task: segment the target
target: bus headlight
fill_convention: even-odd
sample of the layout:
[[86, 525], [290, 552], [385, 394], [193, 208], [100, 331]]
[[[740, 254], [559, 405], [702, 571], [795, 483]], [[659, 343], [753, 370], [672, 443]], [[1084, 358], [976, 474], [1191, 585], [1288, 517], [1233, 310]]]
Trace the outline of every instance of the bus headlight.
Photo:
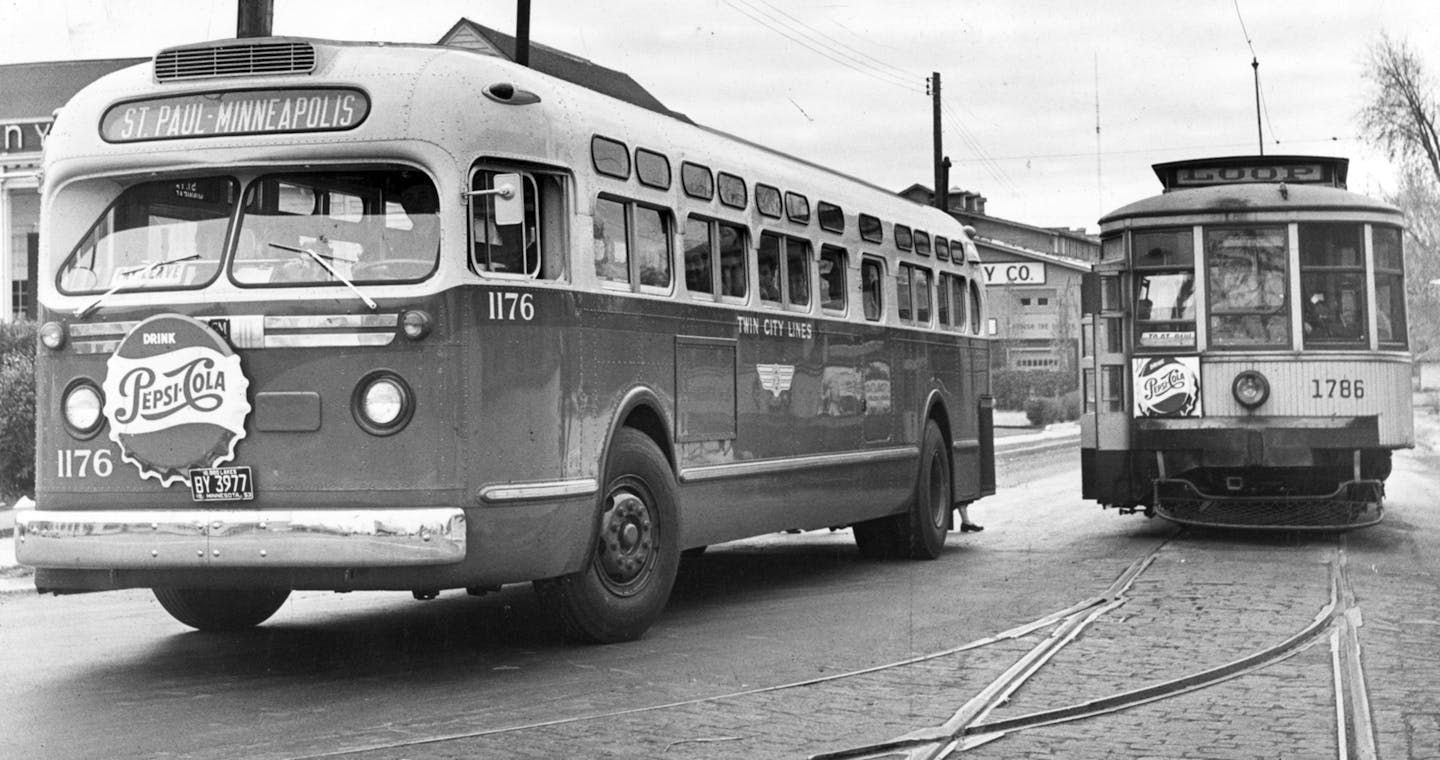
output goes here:
[[410, 340], [417, 341], [428, 335], [431, 330], [432, 321], [427, 312], [416, 310], [407, 310], [401, 314], [400, 321], [403, 333]]
[[57, 322], [46, 322], [40, 327], [39, 332], [40, 343], [50, 350], [57, 350], [61, 348], [65, 345], [67, 338], [67, 332], [64, 326]]
[[72, 436], [83, 440], [93, 437], [99, 429], [103, 420], [102, 413], [103, 401], [100, 389], [87, 379], [73, 382], [65, 391], [62, 398], [62, 410], [65, 423]]
[[1268, 381], [1263, 374], [1255, 370], [1246, 370], [1239, 373], [1235, 378], [1232, 385], [1232, 393], [1237, 402], [1248, 409], [1253, 409], [1263, 404], [1268, 398], [1270, 390]]
[[381, 371], [368, 375], [357, 385], [352, 400], [352, 412], [361, 428], [374, 435], [383, 436], [393, 434], [404, 428], [414, 413], [414, 396], [408, 385], [395, 372]]

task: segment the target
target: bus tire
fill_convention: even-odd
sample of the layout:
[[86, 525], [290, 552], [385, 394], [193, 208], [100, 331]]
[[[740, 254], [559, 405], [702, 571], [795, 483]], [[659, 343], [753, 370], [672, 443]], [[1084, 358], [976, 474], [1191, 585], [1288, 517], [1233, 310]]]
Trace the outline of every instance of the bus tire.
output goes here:
[[587, 643], [613, 643], [638, 639], [655, 622], [667, 602], [678, 571], [678, 487], [668, 462], [651, 438], [630, 427], [618, 432], [607, 464], [598, 530], [586, 568], [575, 574], [534, 583], [541, 600], [557, 615], [568, 638]]
[[287, 589], [204, 589], [154, 588], [153, 593], [163, 608], [178, 621], [198, 630], [210, 632], [237, 631], [255, 627], [271, 617], [284, 603], [291, 592]]
[[946, 541], [951, 513], [954, 508], [952, 471], [945, 438], [935, 420], [929, 420], [926, 425], [915, 492], [908, 515], [908, 522], [906, 554], [913, 559], [934, 559], [939, 557]]
[[903, 538], [904, 524], [908, 519], [908, 515], [900, 514], [869, 520], [852, 525], [852, 532], [860, 555], [867, 559], [890, 559], [899, 556]]

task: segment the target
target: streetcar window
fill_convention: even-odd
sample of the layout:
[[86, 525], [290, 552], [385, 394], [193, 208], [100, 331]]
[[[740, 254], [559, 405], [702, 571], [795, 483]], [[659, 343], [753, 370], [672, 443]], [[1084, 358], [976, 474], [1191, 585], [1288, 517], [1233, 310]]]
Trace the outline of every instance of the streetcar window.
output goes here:
[[866, 319], [870, 321], [877, 321], [881, 318], [883, 302], [882, 284], [883, 274], [883, 264], [879, 260], [866, 257], [861, 263], [863, 312]]
[[1102, 238], [1101, 245], [1101, 261], [1107, 261], [1120, 260], [1124, 258], [1124, 239], [1122, 235], [1116, 235], [1110, 237]]
[[1404, 347], [1407, 342], [1401, 229], [1391, 227], [1374, 227], [1373, 234], [1375, 285], [1375, 297], [1378, 341], [1383, 345]]
[[1290, 347], [1290, 320], [1287, 295], [1287, 238], [1285, 227], [1256, 227], [1206, 229], [1204, 241], [1206, 258], [1210, 341], [1215, 347]]
[[1301, 276], [1301, 306], [1304, 343], [1305, 347], [1326, 346], [1363, 346], [1368, 342], [1366, 326], [1367, 311], [1363, 248], [1363, 228], [1360, 224], [1340, 223], [1306, 223], [1299, 225], [1299, 249]]
[[1100, 390], [1105, 412], [1124, 412], [1124, 392], [1125, 370], [1123, 366], [1106, 365], [1102, 369], [1102, 385]]
[[1190, 268], [1193, 264], [1193, 233], [1189, 227], [1175, 230], [1136, 232], [1133, 237], [1134, 263], [1135, 268], [1168, 268], [1181, 267]]
[[1193, 234], [1189, 227], [1171, 230], [1135, 232], [1132, 239], [1134, 250], [1134, 301], [1132, 311], [1134, 318], [1135, 344], [1136, 348], [1193, 348], [1195, 341], [1194, 271]]
[[832, 246], [823, 246], [820, 255], [819, 269], [821, 306], [824, 310], [843, 312], [846, 308], [846, 285], [847, 255], [845, 250]]

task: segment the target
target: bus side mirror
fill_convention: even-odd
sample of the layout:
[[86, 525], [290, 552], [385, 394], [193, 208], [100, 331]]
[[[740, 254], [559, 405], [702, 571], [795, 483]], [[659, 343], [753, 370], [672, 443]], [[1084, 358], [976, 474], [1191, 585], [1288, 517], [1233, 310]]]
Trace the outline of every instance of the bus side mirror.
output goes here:
[[494, 221], [498, 226], [517, 225], [524, 222], [524, 213], [523, 187], [520, 174], [497, 174], [494, 179]]

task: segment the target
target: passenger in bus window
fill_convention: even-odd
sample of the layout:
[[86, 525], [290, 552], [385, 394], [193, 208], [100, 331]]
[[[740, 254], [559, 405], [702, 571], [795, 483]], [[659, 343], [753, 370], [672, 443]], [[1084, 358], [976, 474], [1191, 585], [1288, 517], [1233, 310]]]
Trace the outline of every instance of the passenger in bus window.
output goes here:
[[777, 268], [774, 261], [770, 258], [764, 256], [762, 251], [762, 256], [759, 262], [759, 283], [761, 299], [767, 301], [779, 301], [781, 297]]
[[410, 232], [403, 246], [403, 252], [397, 251], [391, 253], [391, 257], [414, 258], [430, 258], [438, 248], [439, 242], [438, 199], [434, 188], [428, 181], [421, 179], [400, 192], [400, 204], [411, 224]]

